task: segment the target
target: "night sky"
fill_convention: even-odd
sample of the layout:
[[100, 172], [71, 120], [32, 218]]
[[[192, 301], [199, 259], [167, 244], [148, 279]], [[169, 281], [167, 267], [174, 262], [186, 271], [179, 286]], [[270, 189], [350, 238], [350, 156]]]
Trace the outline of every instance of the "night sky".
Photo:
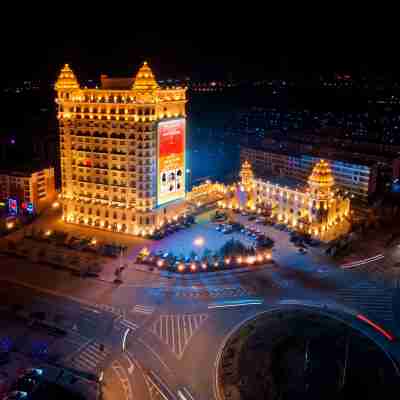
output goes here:
[[[158, 32], [132, 31], [128, 34], [120, 33], [111, 26], [107, 35], [98, 34], [93, 25], [92, 35], [83, 33], [80, 39], [63, 39], [55, 32], [50, 29], [42, 34], [32, 30], [29, 35], [12, 36], [2, 41], [2, 80], [39, 78], [53, 80], [57, 74], [61, 65], [66, 62], [70, 64], [81, 79], [93, 78], [97, 79], [102, 72], [111, 75], [129, 76], [134, 73], [141, 62], [145, 59], [149, 61], [159, 79], [189, 76], [196, 79], [217, 79], [232, 76], [237, 79], [255, 79], [271, 76], [284, 77], [293, 73], [355, 72], [388, 71], [397, 72], [399, 66], [397, 51], [387, 51], [388, 42], [383, 46], [378, 40], [371, 42], [366, 36], [364, 31], [360, 31], [355, 28], [352, 32], [345, 31], [339, 20], [333, 28], [321, 31], [321, 22], [319, 26], [306, 22], [296, 25], [271, 23], [267, 18], [261, 26], [256, 24], [250, 29], [244, 29], [243, 23], [231, 24], [219, 24], [211, 18], [202, 25], [174, 30], [166, 28]], [[89, 23], [84, 30], [91, 30]]]

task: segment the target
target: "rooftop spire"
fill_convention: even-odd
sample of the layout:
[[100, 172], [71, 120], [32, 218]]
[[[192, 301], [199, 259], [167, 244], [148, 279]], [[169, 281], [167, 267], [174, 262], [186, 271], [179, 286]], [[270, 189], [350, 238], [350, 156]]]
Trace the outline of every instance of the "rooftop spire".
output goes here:
[[78, 89], [79, 85], [75, 75], [69, 66], [69, 64], [65, 64], [61, 71], [59, 76], [55, 84], [55, 89], [58, 90]]
[[312, 172], [308, 179], [308, 183], [310, 186], [312, 188], [320, 190], [330, 190], [334, 185], [334, 178], [329, 164], [326, 160], [321, 159], [313, 168]]
[[158, 85], [156, 81], [153, 73], [147, 62], [148, 61], [144, 61], [137, 74], [133, 85], [133, 89], [146, 90], [150, 90], [158, 88]]

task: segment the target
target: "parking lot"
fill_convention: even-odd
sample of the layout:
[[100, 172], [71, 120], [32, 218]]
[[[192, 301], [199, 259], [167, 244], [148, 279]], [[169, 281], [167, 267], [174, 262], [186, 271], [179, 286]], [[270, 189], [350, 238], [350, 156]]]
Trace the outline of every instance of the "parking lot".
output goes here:
[[[256, 242], [255, 239], [256, 235], [270, 238], [274, 241], [274, 245], [272, 255], [274, 261], [279, 264], [298, 267], [309, 270], [317, 270], [324, 266], [334, 265], [332, 259], [328, 256], [324, 254], [323, 246], [319, 246], [315, 245], [311, 246], [303, 242], [299, 246], [299, 242], [295, 243], [290, 241], [290, 233], [286, 230], [281, 230], [274, 226], [255, 222], [254, 217], [245, 216], [238, 214], [231, 214], [229, 219], [240, 224], [249, 229], [245, 231], [238, 229], [217, 229], [218, 226], [225, 226], [220, 222], [218, 223], [202, 218], [197, 219], [201, 222], [183, 230], [179, 230], [168, 236], [160, 240], [152, 242], [148, 249], [151, 253], [158, 254], [162, 252], [170, 253], [180, 258], [187, 258], [196, 255], [200, 258], [206, 252], [211, 251], [212, 253], [216, 252], [227, 242], [232, 239], [238, 240], [248, 247], [254, 246]], [[253, 236], [249, 233], [250, 228], [255, 233]]]

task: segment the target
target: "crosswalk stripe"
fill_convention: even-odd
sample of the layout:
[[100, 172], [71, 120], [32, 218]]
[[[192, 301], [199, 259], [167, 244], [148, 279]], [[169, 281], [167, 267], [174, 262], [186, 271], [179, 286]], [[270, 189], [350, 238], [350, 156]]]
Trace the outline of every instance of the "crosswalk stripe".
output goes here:
[[182, 356], [186, 347], [193, 336], [200, 327], [203, 322], [208, 318], [208, 314], [176, 314], [178, 315], [169, 314], [167, 315], [160, 315], [156, 321], [152, 325], [150, 330], [154, 334], [164, 343], [168, 346], [175, 355], [180, 359]]
[[70, 357], [68, 359], [68, 363], [73, 367], [92, 371], [96, 369], [110, 354], [111, 350], [106, 348], [102, 351], [100, 348], [99, 343], [93, 342], [90, 344], [80, 352], [76, 358]]
[[124, 326], [133, 330], [136, 330], [138, 327], [139, 326], [131, 321], [124, 319], [119, 323]]
[[156, 307], [141, 305], [136, 305], [132, 308], [132, 312], [135, 313], [151, 314], [154, 312], [155, 308]]

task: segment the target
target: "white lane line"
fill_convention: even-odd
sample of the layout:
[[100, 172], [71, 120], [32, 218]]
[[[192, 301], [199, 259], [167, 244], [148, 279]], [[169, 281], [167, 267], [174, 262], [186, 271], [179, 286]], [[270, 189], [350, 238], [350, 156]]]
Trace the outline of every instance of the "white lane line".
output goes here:
[[190, 323], [191, 315], [183, 315], [183, 326], [184, 340], [183, 344], [184, 344], [183, 348], [184, 348], [190, 337], [189, 334], [189, 326], [188, 326]]
[[178, 315], [176, 316], [178, 324], [177, 322], [178, 343], [178, 349], [177, 347], [178, 352], [176, 353], [179, 358], [181, 353], [182, 347], [181, 336], [180, 318], [180, 315]]
[[130, 330], [130, 328], [127, 328], [123, 336], [122, 343], [122, 351], [125, 351], [126, 347], [126, 340]]
[[133, 398], [132, 388], [130, 383], [129, 380], [126, 375], [123, 367], [119, 364], [117, 360], [115, 360], [112, 365], [112, 367], [121, 383], [123, 387], [125, 394], [127, 400], [132, 400]]
[[127, 370], [130, 375], [132, 374], [136, 367], [134, 363], [132, 361], [127, 353], [124, 353], [124, 356], [127, 361], [129, 365]]
[[161, 358], [155, 350], [154, 350], [149, 346], [140, 338], [137, 340], [144, 345], [158, 360], [164, 367], [167, 371], [171, 372], [171, 370], [168, 366]]
[[175, 336], [175, 320], [173, 317], [171, 321], [172, 325], [172, 350], [176, 355], [176, 351]]

